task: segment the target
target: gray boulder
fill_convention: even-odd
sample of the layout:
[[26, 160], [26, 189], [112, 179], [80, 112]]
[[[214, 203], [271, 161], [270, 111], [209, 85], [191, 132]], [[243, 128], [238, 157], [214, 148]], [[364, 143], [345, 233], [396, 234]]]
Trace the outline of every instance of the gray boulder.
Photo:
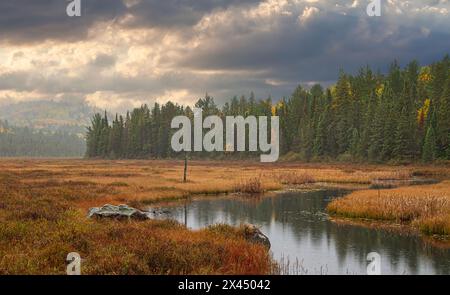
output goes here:
[[102, 207], [98, 207], [90, 208], [88, 214], [88, 218], [104, 218], [117, 219], [121, 220], [124, 219], [128, 219], [145, 220], [150, 218], [146, 213], [134, 208], [130, 207], [126, 205], [122, 205], [116, 206], [107, 204]]
[[249, 224], [243, 224], [245, 237], [248, 241], [255, 243], [258, 243], [264, 245], [267, 249], [271, 249], [271, 244], [269, 238], [260, 231], [255, 225]]

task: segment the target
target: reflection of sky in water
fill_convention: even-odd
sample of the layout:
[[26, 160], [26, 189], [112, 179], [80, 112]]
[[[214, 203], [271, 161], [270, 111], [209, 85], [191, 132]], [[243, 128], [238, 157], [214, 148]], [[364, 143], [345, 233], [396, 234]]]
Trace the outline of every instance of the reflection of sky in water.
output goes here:
[[250, 201], [238, 198], [222, 198], [197, 200], [187, 204], [187, 216], [185, 214], [185, 206], [163, 208], [170, 210], [170, 217], [184, 223], [187, 217], [187, 226], [196, 229], [219, 223], [238, 225], [245, 222], [258, 225], [261, 229], [270, 239], [272, 246], [272, 251], [276, 259], [289, 258], [291, 264], [301, 260], [303, 267], [313, 274], [325, 273], [330, 274], [365, 274], [367, 265], [366, 257], [369, 252], [378, 252], [382, 258], [382, 274], [450, 274], [450, 251], [431, 247], [422, 242], [419, 238], [386, 231], [348, 225], [340, 225], [330, 222], [324, 212], [326, 205], [331, 198], [339, 194], [335, 191], [317, 191], [305, 193], [285, 193], [279, 196], [267, 197]]

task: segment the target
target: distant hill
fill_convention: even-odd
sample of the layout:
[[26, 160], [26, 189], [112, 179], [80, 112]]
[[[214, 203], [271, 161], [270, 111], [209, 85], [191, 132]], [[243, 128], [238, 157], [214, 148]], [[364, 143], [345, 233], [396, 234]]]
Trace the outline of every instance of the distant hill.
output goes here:
[[20, 127], [12, 126], [7, 122], [0, 120], [0, 157], [83, 157], [85, 153], [86, 147], [84, 138], [77, 134], [60, 130], [56, 131], [49, 131], [45, 129], [34, 129], [31, 127]]
[[89, 125], [92, 115], [100, 110], [92, 107], [83, 102], [78, 101], [74, 102], [40, 101], [33, 101], [2, 105], [0, 107], [0, 119], [8, 121], [11, 125], [25, 127], [30, 127], [34, 129], [41, 129], [55, 131], [61, 131], [80, 134], [85, 134], [85, 127]]

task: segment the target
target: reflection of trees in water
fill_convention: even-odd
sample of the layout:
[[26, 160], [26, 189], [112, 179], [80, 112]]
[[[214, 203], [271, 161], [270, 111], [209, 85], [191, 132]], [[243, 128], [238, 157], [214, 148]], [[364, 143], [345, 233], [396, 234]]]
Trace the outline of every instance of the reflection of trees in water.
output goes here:
[[419, 237], [383, 230], [377, 230], [363, 227], [347, 225], [341, 225], [339, 226], [330, 226], [329, 229], [335, 242], [337, 252], [339, 256], [345, 255], [351, 246], [351, 252], [362, 262], [365, 261], [367, 253], [374, 251], [380, 253], [385, 259], [389, 257], [390, 261], [387, 262], [396, 273], [402, 273], [406, 270], [408, 274], [416, 274], [420, 273], [420, 264], [425, 262], [425, 259], [430, 261], [435, 272], [439, 274], [450, 274], [450, 251], [430, 246]]
[[428, 258], [429, 256], [432, 261], [433, 267], [438, 273], [443, 274], [450, 274], [450, 249], [440, 248], [434, 247], [429, 243], [425, 243], [425, 241], [422, 245], [423, 251]]
[[[413, 237], [383, 230], [372, 229], [360, 226], [336, 224], [326, 220], [323, 215], [324, 210], [330, 198], [341, 195], [346, 192], [330, 191], [315, 191], [304, 193], [286, 193], [281, 196], [260, 198], [256, 200], [234, 199], [229, 198], [204, 200], [193, 202], [188, 207], [189, 220], [187, 226], [200, 227], [206, 224], [214, 224], [219, 220], [233, 224], [238, 224], [245, 221], [262, 226], [269, 226], [273, 221], [284, 230], [289, 230], [298, 243], [304, 239], [311, 242], [315, 247], [321, 247], [325, 242], [328, 247], [334, 244], [337, 255], [339, 266], [344, 268], [348, 254], [355, 256], [361, 264], [366, 264], [366, 255], [374, 251], [380, 253], [384, 257], [389, 257], [391, 266], [394, 272], [401, 273], [406, 270], [410, 274], [419, 273], [421, 257], [427, 257], [431, 262], [434, 269], [437, 273], [446, 274], [450, 273], [450, 251], [432, 247], [423, 242], [417, 237]], [[184, 220], [184, 211], [181, 207], [176, 213], [177, 220]]]

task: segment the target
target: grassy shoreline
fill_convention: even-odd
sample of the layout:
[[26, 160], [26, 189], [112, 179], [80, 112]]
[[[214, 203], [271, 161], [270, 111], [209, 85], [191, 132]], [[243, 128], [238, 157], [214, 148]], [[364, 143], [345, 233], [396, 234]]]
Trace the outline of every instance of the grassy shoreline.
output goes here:
[[437, 184], [416, 186], [402, 187], [383, 190], [362, 190], [356, 191], [342, 198], [334, 200], [328, 205], [327, 210], [330, 215], [343, 218], [383, 221], [411, 226], [416, 229], [421, 233], [428, 236], [450, 237], [450, 181], [447, 180]]
[[272, 258], [262, 246], [249, 243], [237, 229], [228, 227], [228, 231], [210, 229], [192, 231], [170, 221], [124, 222], [100, 222], [86, 219], [87, 208], [101, 206], [107, 203], [115, 205], [124, 203], [137, 206], [167, 201], [179, 201], [193, 196], [208, 195], [212, 197], [232, 193], [260, 192], [330, 182], [340, 185], [362, 184], [369, 185], [373, 182], [385, 179], [406, 179], [419, 172], [449, 178], [450, 169], [441, 167], [407, 167], [340, 165], [282, 163], [266, 165], [255, 163], [192, 161], [189, 166], [188, 183], [182, 183], [183, 161], [117, 161], [62, 159], [56, 160], [0, 159], [0, 274], [61, 274], [65, 272], [65, 259], [68, 252], [79, 252], [84, 260], [82, 273], [89, 274], [259, 274], [270, 273], [273, 268]]

